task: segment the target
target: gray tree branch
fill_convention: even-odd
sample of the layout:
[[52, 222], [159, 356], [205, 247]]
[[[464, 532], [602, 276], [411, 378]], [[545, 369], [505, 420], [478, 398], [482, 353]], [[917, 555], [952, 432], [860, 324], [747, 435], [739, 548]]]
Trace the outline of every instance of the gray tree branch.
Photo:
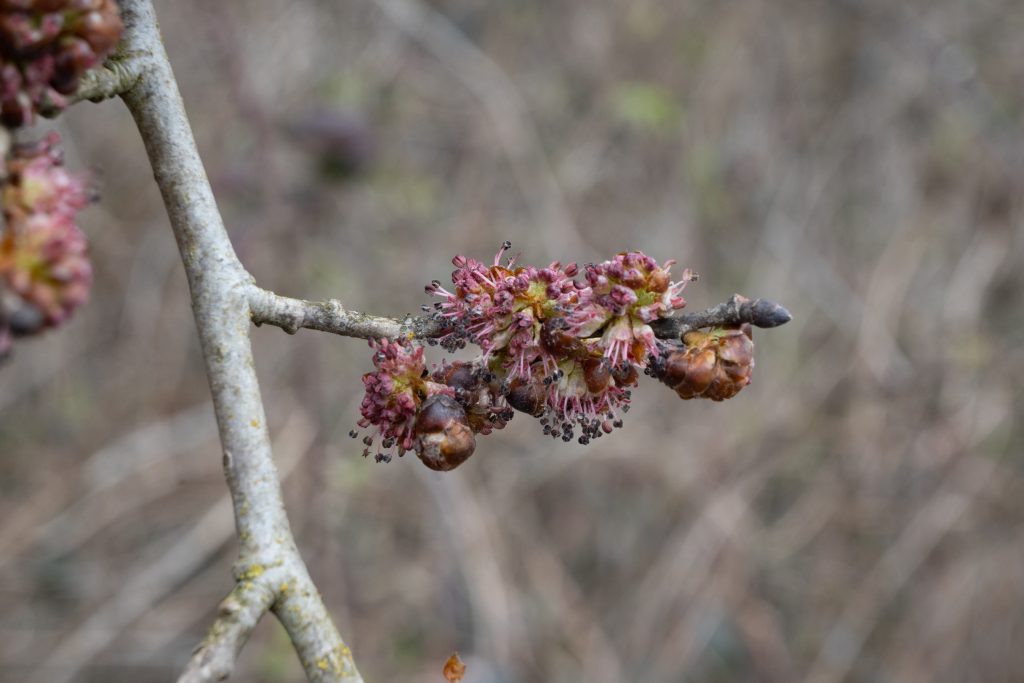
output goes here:
[[[337, 300], [313, 302], [281, 296], [254, 286], [250, 291], [249, 304], [253, 322], [257, 325], [268, 324], [280, 327], [291, 335], [304, 328], [328, 332], [338, 335], [365, 339], [378, 338], [394, 338], [408, 334], [420, 339], [438, 338], [447, 332], [442, 322], [430, 314], [400, 318], [384, 317], [348, 310]], [[708, 327], [748, 323], [761, 328], [777, 327], [791, 320], [791, 315], [784, 307], [765, 299], [751, 300], [735, 294], [727, 301], [700, 312], [685, 313], [674, 317], [659, 320], [652, 324], [656, 335], [663, 339], [678, 339], [688, 331]]]
[[151, 0], [121, 0], [125, 32], [120, 54], [129, 56], [131, 67], [121, 72], [134, 77], [99, 79], [111, 88], [128, 86], [120, 93], [137, 124], [168, 213], [187, 276], [222, 445], [225, 473], [232, 499], [240, 549], [235, 571], [237, 586], [222, 605], [222, 611], [180, 680], [188, 681], [219, 680], [227, 675], [231, 661], [263, 613], [270, 608], [286, 629], [310, 681], [351, 683], [362, 682], [349, 650], [340, 637], [299, 554], [284, 509], [279, 476], [274, 463], [249, 338], [250, 321], [249, 294], [254, 284], [235, 254], [213, 196], [160, 34]]

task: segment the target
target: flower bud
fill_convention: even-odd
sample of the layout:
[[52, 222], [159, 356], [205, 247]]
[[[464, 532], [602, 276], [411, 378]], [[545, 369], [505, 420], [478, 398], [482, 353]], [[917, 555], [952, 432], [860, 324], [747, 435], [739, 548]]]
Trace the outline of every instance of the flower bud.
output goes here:
[[455, 361], [442, 367], [433, 373], [433, 380], [451, 387], [457, 391], [471, 392], [479, 388], [482, 383], [478, 366], [467, 362]]
[[586, 386], [591, 393], [598, 394], [602, 392], [607, 388], [612, 376], [608, 361], [602, 357], [595, 358], [591, 357], [586, 359], [581, 362]]
[[582, 346], [580, 339], [570, 332], [568, 322], [562, 317], [553, 317], [544, 321], [539, 334], [539, 341], [542, 347], [554, 356], [563, 357], [571, 355], [579, 351]]
[[455, 400], [443, 393], [428, 398], [421, 407], [416, 419], [414, 430], [417, 436], [416, 452], [421, 461], [431, 469], [439, 471], [449, 471], [460, 465], [471, 456], [475, 448], [475, 437], [467, 422], [465, 411]]
[[509, 384], [509, 388], [505, 395], [506, 400], [512, 408], [535, 417], [539, 417], [545, 413], [547, 390], [541, 382], [533, 381], [524, 381], [520, 379], [515, 379]]
[[754, 361], [750, 326], [745, 324], [737, 328], [717, 328], [707, 332], [689, 332], [683, 337], [684, 347], [668, 353], [652, 366], [653, 374], [661, 381], [673, 389], [682, 399], [703, 398], [719, 401], [733, 397], [750, 382]]

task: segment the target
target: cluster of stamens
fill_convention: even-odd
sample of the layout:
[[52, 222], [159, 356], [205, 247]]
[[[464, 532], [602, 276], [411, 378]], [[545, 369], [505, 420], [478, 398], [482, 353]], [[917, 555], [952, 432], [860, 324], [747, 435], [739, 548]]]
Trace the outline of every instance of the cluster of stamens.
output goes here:
[[[425, 289], [441, 301], [425, 309], [443, 326], [443, 335], [425, 342], [452, 351], [471, 343], [482, 349], [475, 361], [446, 363], [429, 374], [422, 362], [422, 347], [411, 341], [373, 342], [377, 355], [397, 354], [409, 361], [390, 365], [375, 358], [376, 371], [363, 376], [367, 391], [361, 426], [375, 425], [383, 437], [383, 449], [416, 450], [424, 462], [436, 469], [450, 469], [468, 458], [465, 447], [474, 436], [504, 427], [516, 410], [538, 418], [545, 434], [567, 442], [575, 440], [585, 445], [621, 426], [640, 372], [665, 377], [663, 370], [689, 351], [686, 343], [659, 340], [650, 324], [685, 306], [682, 289], [697, 277], [686, 269], [678, 281], [670, 280], [671, 261], [661, 265], [641, 252], [624, 252], [607, 261], [583, 267], [555, 262], [544, 268], [517, 265], [518, 256], [505, 257], [512, 244], [505, 242], [490, 265], [461, 255], [454, 257], [451, 289], [434, 280]], [[448, 427], [443, 437], [439, 420], [416, 421], [417, 411], [439, 411], [432, 396], [443, 393]], [[377, 460], [389, 460], [388, 453], [378, 453]]]
[[84, 73], [100, 64], [112, 53], [120, 38], [123, 26], [116, 0], [0, 0], [0, 122], [11, 128], [33, 123], [35, 111], [58, 111], [66, 105], [68, 96], [75, 92]]
[[91, 196], [84, 180], [64, 169], [58, 134], [52, 133], [39, 142], [16, 146], [6, 163], [5, 174], [1, 189], [3, 223], [0, 227], [0, 358], [9, 350], [14, 337], [27, 336], [61, 325], [88, 298], [92, 277], [85, 236], [76, 224], [76, 214], [89, 203]]

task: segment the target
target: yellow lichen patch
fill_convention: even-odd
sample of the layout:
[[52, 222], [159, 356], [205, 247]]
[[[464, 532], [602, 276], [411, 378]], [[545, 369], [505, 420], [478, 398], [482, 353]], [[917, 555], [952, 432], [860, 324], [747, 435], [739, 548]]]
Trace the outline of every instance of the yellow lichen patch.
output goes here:
[[262, 575], [265, 571], [264, 565], [256, 564], [249, 567], [238, 576], [238, 580], [250, 580], [255, 579]]
[[289, 584], [286, 582], [282, 582], [279, 587], [279, 592], [282, 596], [283, 595], [287, 592], [289, 588]]
[[252, 427], [257, 428], [259, 427], [261, 423], [258, 419], [253, 419], [250, 423]]

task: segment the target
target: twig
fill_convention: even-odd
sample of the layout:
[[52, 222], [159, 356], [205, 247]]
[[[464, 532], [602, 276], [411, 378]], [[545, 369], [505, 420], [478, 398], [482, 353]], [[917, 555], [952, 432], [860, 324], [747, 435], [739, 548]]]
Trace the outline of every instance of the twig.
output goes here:
[[751, 300], [739, 295], [734, 295], [727, 301], [701, 312], [685, 314], [677, 317], [662, 319], [651, 324], [658, 338], [669, 339], [678, 339], [687, 332], [701, 328], [748, 323], [759, 328], [773, 328], [784, 324], [792, 320], [792, 315], [782, 306], [769, 300], [760, 298]]
[[[101, 67], [92, 69], [84, 73], [75, 92], [65, 97], [64, 101], [68, 105], [83, 101], [100, 102], [120, 95], [130, 90], [137, 83], [146, 65], [144, 56], [130, 54], [125, 50], [126, 42]], [[60, 114], [64, 107], [49, 107], [41, 108], [40, 113], [43, 117], [52, 118]]]
[[[116, 493], [118, 487], [141, 472], [151, 473], [159, 470], [162, 463], [178, 456], [211, 440], [214, 435], [209, 415], [210, 403], [206, 402], [201, 405], [148, 425], [119, 438], [85, 460], [81, 469], [85, 486], [71, 502], [64, 501], [59, 511], [49, 509], [33, 514], [34, 505], [25, 506], [29, 513], [16, 516], [14, 522], [0, 529], [0, 570], [17, 558], [23, 549], [42, 540], [50, 547], [59, 548], [62, 554], [69, 554], [107, 524], [131, 510], [162, 496], [178, 484], [174, 477], [144, 485], [134, 485], [127, 494]], [[38, 496], [44, 498], [61, 497], [59, 483], [49, 480]]]
[[339, 335], [364, 339], [379, 338], [396, 338], [407, 333], [422, 339], [441, 337], [446, 330], [440, 321], [426, 315], [414, 317], [408, 316], [403, 319], [377, 316], [348, 310], [336, 299], [318, 302], [313, 302], [285, 297], [255, 287], [250, 291], [249, 304], [253, 322], [257, 325], [268, 324], [280, 327], [291, 335], [304, 328], [328, 332]]
[[[236, 614], [259, 617], [269, 605], [288, 632], [309, 680], [353, 683], [361, 680], [349, 651], [335, 628], [298, 552], [283, 505], [280, 482], [274, 463], [248, 335], [250, 315], [248, 297], [253, 281], [238, 260], [225, 229], [210, 187], [159, 31], [152, 0], [123, 0], [121, 4], [126, 27], [121, 54], [130, 56], [138, 75], [131, 87], [121, 95], [138, 126], [177, 241], [188, 281], [222, 444], [225, 473], [232, 498], [239, 542], [238, 585], [250, 582], [266, 591], [235, 591], [231, 596], [240, 603]], [[208, 650], [225, 638], [232, 648], [241, 641], [218, 619], [203, 645]], [[256, 597], [268, 594], [273, 597], [268, 602]]]
[[578, 253], [586, 244], [575, 223], [562, 189], [547, 157], [536, 123], [532, 118], [524, 96], [513, 80], [487, 53], [469, 39], [441, 12], [434, 8], [433, 4], [416, 0], [375, 0], [376, 4], [393, 23], [434, 55], [480, 101], [511, 164], [515, 178], [538, 223], [547, 226], [544, 236], [554, 251], [567, 249]]
[[[328, 332], [338, 335], [365, 339], [378, 338], [394, 338], [408, 334], [420, 339], [438, 338], [448, 331], [440, 320], [429, 314], [396, 318], [378, 316], [348, 310], [337, 300], [314, 302], [280, 296], [268, 291], [254, 287], [250, 290], [249, 305], [253, 322], [257, 325], [268, 324], [280, 327], [291, 335], [304, 328]], [[784, 307], [765, 299], [750, 300], [737, 294], [727, 301], [706, 310], [660, 320], [652, 324], [656, 335], [663, 339], [678, 339], [688, 331], [707, 327], [747, 323], [762, 328], [776, 327], [790, 321], [792, 316]]]

